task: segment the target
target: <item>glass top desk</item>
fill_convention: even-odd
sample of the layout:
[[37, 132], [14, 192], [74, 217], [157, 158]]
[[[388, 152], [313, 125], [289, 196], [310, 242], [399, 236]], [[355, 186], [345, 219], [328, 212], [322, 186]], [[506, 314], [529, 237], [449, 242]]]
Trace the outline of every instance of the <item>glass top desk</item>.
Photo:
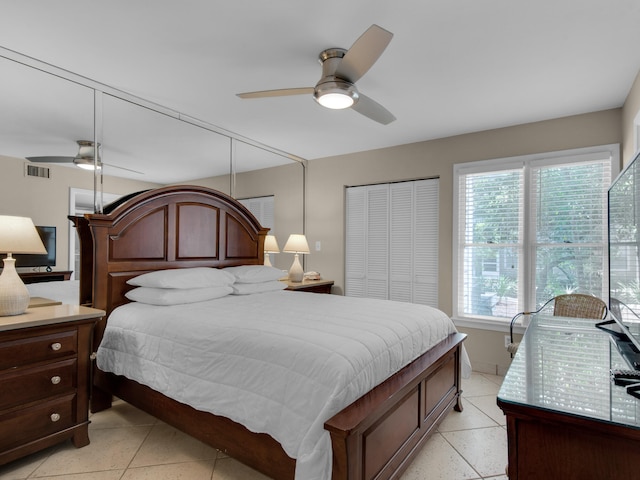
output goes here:
[[629, 369], [607, 333], [595, 328], [596, 320], [545, 316], [533, 316], [499, 392], [497, 402], [506, 415], [509, 450], [508, 479], [593, 479], [640, 478], [640, 401], [627, 393], [625, 387], [615, 385], [610, 378], [610, 369]]

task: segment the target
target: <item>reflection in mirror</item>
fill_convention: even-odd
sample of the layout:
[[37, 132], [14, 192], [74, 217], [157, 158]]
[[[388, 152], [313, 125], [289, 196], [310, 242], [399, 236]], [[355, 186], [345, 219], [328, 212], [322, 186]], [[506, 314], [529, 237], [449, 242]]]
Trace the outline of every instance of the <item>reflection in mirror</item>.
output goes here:
[[74, 157], [78, 151], [77, 140], [91, 140], [93, 136], [93, 90], [58, 77], [4, 58], [0, 57], [0, 105], [2, 113], [0, 117], [0, 132], [2, 136], [2, 142], [0, 154], [20, 158], [35, 156], [53, 156]]
[[[302, 162], [290, 161], [283, 163], [282, 157], [248, 144], [237, 142], [234, 158], [235, 162], [235, 197], [239, 199], [259, 198], [273, 196], [273, 228], [269, 233], [275, 236], [280, 247], [284, 246], [289, 235], [293, 233], [304, 233], [305, 229], [304, 220], [304, 209], [305, 193], [304, 188], [305, 166]], [[287, 271], [293, 260], [293, 254], [281, 253], [271, 255], [271, 263], [276, 267]]]
[[103, 95], [103, 162], [119, 167], [121, 171], [113, 174], [134, 179], [151, 181], [163, 184], [174, 184], [187, 183], [193, 179], [229, 174], [229, 163], [230, 139], [222, 135], [164, 114], [109, 95]]
[[[57, 269], [67, 269], [69, 240], [66, 232], [71, 226], [65, 216], [76, 211], [69, 203], [69, 191], [75, 188], [122, 195], [165, 184], [191, 183], [209, 186], [239, 199], [262, 196], [274, 196], [274, 233], [283, 246], [289, 234], [304, 232], [304, 189], [305, 167], [302, 160], [262, 144], [116, 90], [112, 88], [0, 47], [0, 139], [0, 156], [4, 157], [0, 192], [4, 213], [32, 216], [37, 224], [56, 224], [60, 232]], [[95, 184], [93, 175], [77, 168], [70, 161], [64, 164], [44, 163], [32, 164], [50, 169], [52, 177], [46, 180], [27, 178], [23, 172], [27, 157], [57, 156], [72, 159], [79, 153], [78, 140], [99, 141], [104, 177], [98, 176]], [[291, 262], [289, 254], [275, 255], [274, 265], [287, 269]]]

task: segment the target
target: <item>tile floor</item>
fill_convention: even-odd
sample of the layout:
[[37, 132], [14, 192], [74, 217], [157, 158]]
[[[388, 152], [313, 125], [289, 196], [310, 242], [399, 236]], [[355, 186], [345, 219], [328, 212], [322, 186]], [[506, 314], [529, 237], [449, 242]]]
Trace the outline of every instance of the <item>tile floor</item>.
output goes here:
[[[91, 416], [90, 445], [80, 449], [75, 449], [69, 441], [4, 466], [0, 466], [0, 480], [40, 479], [44, 480], [269, 480], [265, 476], [134, 408], [123, 402], [116, 402], [111, 409]], [[463, 413], [451, 412], [428, 442], [403, 476], [402, 480], [440, 479], [444, 480], [481, 479], [506, 480], [505, 467], [507, 463], [507, 442], [504, 416], [496, 404], [496, 396], [503, 377], [474, 373], [471, 378], [463, 381]]]

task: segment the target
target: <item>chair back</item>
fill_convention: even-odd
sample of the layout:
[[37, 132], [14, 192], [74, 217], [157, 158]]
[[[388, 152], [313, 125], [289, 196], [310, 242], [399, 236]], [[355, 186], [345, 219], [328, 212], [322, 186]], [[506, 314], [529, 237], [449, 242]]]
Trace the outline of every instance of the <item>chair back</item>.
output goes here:
[[601, 320], [606, 316], [607, 310], [606, 302], [594, 296], [583, 294], [566, 294], [555, 297], [554, 308], [554, 316], [575, 317], [597, 319]]

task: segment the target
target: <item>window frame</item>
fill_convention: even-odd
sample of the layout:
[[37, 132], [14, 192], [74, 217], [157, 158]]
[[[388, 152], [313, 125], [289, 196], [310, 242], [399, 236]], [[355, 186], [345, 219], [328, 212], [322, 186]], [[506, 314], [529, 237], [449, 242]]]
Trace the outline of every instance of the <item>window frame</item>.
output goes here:
[[[620, 144], [609, 144], [597, 146], [548, 152], [455, 164], [453, 168], [453, 211], [452, 254], [452, 317], [456, 325], [490, 330], [507, 331], [510, 322], [509, 318], [482, 317], [460, 313], [460, 296], [459, 280], [464, 273], [464, 260], [461, 256], [464, 245], [460, 246], [460, 229], [464, 223], [461, 217], [464, 192], [460, 192], [460, 179], [462, 175], [522, 169], [524, 194], [523, 223], [520, 227], [524, 229], [522, 249], [523, 259], [520, 264], [518, 274], [524, 283], [524, 305], [530, 305], [535, 287], [535, 260], [534, 255], [536, 243], [532, 235], [535, 229], [530, 196], [532, 191], [530, 168], [554, 165], [564, 165], [592, 160], [600, 160], [607, 155], [611, 161], [611, 181], [616, 178], [620, 170]], [[608, 239], [605, 235], [605, 258], [604, 269], [608, 271]], [[605, 275], [606, 281], [609, 275]]]

